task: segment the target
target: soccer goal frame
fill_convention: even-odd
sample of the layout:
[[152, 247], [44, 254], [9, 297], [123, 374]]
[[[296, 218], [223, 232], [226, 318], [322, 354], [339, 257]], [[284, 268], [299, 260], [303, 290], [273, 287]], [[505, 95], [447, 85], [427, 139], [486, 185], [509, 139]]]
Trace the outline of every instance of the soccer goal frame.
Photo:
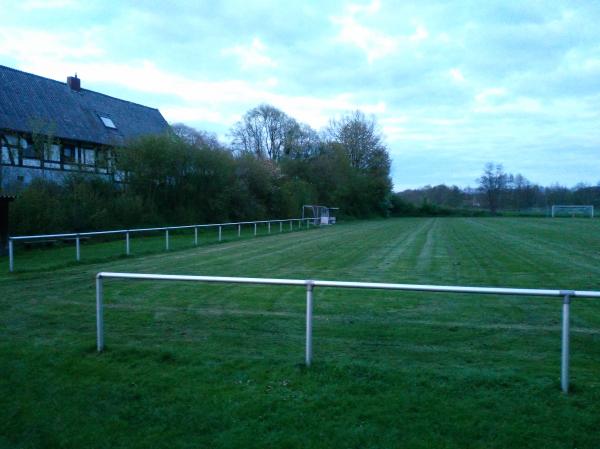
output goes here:
[[336, 207], [330, 207], [319, 205], [302, 205], [302, 220], [313, 219], [315, 224], [327, 225], [331, 225], [336, 223], [335, 211], [340, 209]]
[[594, 218], [594, 205], [552, 205], [551, 210], [551, 217], [555, 218], [560, 211], [566, 211], [569, 216], [573, 217], [577, 214], [586, 213], [590, 218]]

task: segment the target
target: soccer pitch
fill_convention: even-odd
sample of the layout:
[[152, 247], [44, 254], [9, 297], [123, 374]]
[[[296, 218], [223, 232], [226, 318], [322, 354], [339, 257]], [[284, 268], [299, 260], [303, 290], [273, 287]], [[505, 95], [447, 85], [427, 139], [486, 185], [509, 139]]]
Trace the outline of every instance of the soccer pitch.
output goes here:
[[[126, 258], [103, 259], [75, 265], [66, 249], [46, 250], [29, 271], [0, 274], [0, 447], [37, 448], [43, 447], [262, 448], [272, 447], [391, 448], [399, 447], [490, 448], [598, 448], [600, 442], [600, 301], [574, 298], [571, 309], [571, 395], [559, 391], [561, 299], [464, 295], [433, 293], [315, 289], [312, 367], [304, 367], [305, 290], [295, 287], [247, 286], [105, 280], [105, 353], [96, 353], [94, 277], [98, 271], [337, 280], [478, 286], [600, 290], [600, 223], [589, 219], [464, 218], [410, 218], [349, 223], [318, 229], [229, 242]], [[83, 249], [111, 253], [109, 243]]]

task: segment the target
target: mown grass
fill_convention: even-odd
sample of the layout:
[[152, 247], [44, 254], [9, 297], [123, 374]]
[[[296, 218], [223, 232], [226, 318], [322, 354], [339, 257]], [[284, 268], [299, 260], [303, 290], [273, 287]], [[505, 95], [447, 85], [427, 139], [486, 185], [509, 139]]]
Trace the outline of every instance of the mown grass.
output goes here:
[[[248, 238], [189, 249], [189, 235], [180, 250], [71, 265], [63, 249], [40, 251], [42, 258], [21, 259], [18, 274], [0, 274], [0, 447], [163, 447], [167, 448], [298, 447], [405, 447], [492, 448], [497, 447], [600, 448], [600, 303], [576, 298], [572, 307], [572, 395], [562, 395], [559, 386], [561, 300], [551, 299], [315, 289], [314, 364], [309, 370], [303, 366], [305, 296], [302, 288], [105, 281], [105, 327], [107, 351], [95, 353], [94, 275], [99, 271], [119, 271], [529, 287], [600, 289], [600, 224], [595, 221], [507, 218], [425, 218], [364, 222], [255, 239]], [[113, 243], [86, 245], [81, 250], [113, 257]]]

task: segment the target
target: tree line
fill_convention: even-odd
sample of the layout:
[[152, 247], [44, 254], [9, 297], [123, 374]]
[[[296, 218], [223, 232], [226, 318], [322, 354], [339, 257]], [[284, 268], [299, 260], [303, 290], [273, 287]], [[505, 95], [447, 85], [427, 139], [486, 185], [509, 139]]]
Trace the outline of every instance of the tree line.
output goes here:
[[396, 205], [396, 209], [403, 209], [419, 212], [423, 207], [425, 211], [441, 213], [445, 211], [448, 214], [461, 212], [467, 214], [475, 214], [484, 210], [492, 214], [496, 214], [504, 212], [516, 212], [526, 214], [545, 214], [548, 208], [554, 205], [592, 205], [600, 208], [600, 183], [594, 186], [581, 183], [571, 188], [557, 184], [543, 186], [532, 182], [520, 173], [514, 174], [506, 172], [501, 164], [489, 162], [485, 166], [483, 172], [477, 180], [477, 188], [461, 188], [447, 185], [427, 186], [417, 189], [410, 189], [394, 194], [392, 200]]
[[167, 225], [298, 217], [303, 204], [320, 204], [338, 207], [346, 217], [386, 216], [391, 208], [390, 158], [375, 119], [357, 111], [331, 121], [324, 131], [318, 132], [270, 105], [259, 105], [249, 111], [231, 128], [231, 145], [224, 145], [209, 133], [181, 124], [173, 124], [169, 133], [159, 136], [146, 136], [115, 150], [111, 166], [119, 182], [95, 175], [73, 173], [60, 183], [39, 177], [24, 189], [11, 207], [10, 233], [19, 234], [90, 230], [153, 225]]

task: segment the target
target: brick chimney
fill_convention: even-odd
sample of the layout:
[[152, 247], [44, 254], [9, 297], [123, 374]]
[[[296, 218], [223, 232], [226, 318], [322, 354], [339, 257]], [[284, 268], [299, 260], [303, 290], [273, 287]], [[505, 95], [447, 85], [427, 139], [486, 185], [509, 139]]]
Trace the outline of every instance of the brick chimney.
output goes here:
[[72, 90], [76, 91], [80, 91], [81, 86], [80, 81], [76, 73], [74, 77], [70, 76], [67, 77], [67, 84]]

